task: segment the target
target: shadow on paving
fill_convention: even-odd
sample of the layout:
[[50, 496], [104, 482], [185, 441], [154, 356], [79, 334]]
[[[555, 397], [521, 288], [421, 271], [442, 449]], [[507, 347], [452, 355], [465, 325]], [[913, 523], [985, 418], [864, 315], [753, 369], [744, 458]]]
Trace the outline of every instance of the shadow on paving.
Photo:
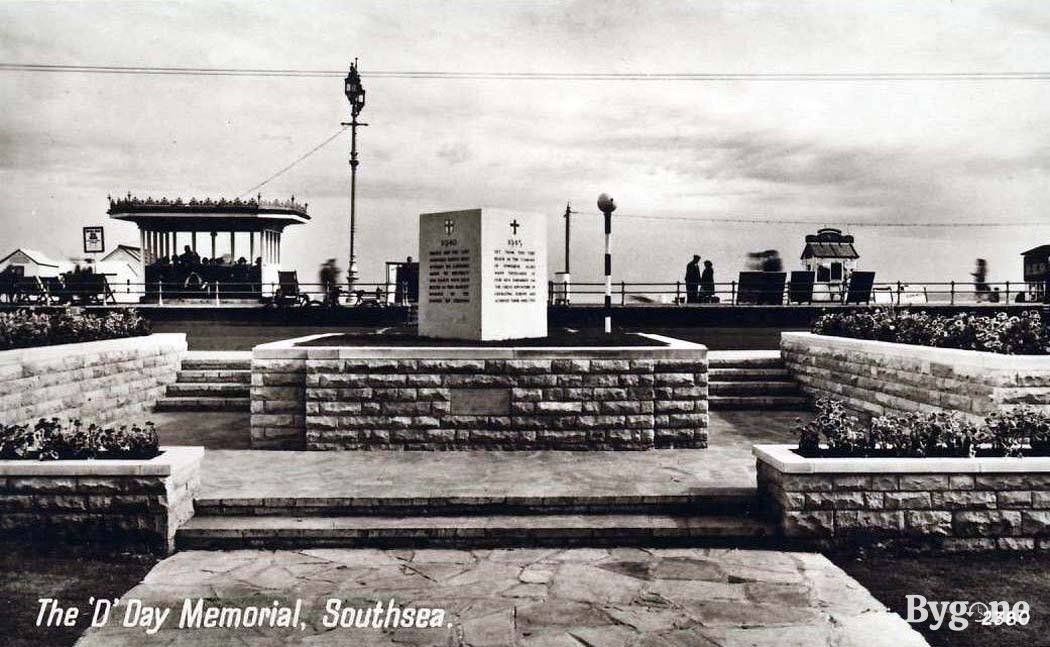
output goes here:
[[73, 644], [89, 624], [90, 614], [79, 617], [74, 627], [36, 627], [35, 622], [39, 609], [38, 598], [56, 598], [63, 606], [76, 605], [86, 610], [89, 598], [112, 598], [121, 596], [140, 581], [157, 562], [153, 556], [88, 550], [81, 546], [37, 548], [13, 542], [0, 543], [0, 644], [4, 647], [62, 647]]

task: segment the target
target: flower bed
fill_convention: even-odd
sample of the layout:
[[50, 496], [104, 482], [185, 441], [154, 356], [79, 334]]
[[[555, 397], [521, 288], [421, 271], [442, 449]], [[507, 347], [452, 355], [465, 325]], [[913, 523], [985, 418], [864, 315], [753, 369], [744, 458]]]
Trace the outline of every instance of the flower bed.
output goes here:
[[989, 316], [961, 313], [949, 317], [920, 312], [874, 309], [823, 314], [815, 321], [811, 329], [814, 334], [874, 340], [906, 344], [1010, 354], [1033, 354], [1044, 355], [1050, 353], [1050, 336], [1038, 310], [1027, 310], [1016, 316], [1003, 313]]
[[848, 410], [842, 401], [822, 397], [815, 402], [817, 415], [810, 421], [798, 424], [799, 445], [796, 453], [808, 457], [913, 457], [1050, 456], [1050, 414], [1024, 406], [1012, 410], [992, 412], [979, 424], [955, 412], [940, 412], [892, 414], [874, 417], [866, 424]]
[[980, 425], [953, 413], [897, 414], [873, 418], [866, 425], [849, 413], [841, 402], [825, 399], [816, 401], [817, 414], [812, 421], [798, 425], [799, 445], [756, 445], [759, 497], [764, 509], [775, 517], [786, 540], [824, 544], [900, 543], [953, 550], [1023, 550], [1050, 547], [1050, 416], [1028, 408], [989, 415]]
[[34, 424], [0, 425], [0, 460], [20, 459], [53, 460], [99, 459], [149, 459], [159, 454], [159, 442], [157, 432], [152, 422], [114, 427], [105, 427], [93, 423], [85, 426], [80, 420], [76, 419], [63, 423], [57, 418], [39, 420]]
[[58, 312], [36, 312], [28, 310], [0, 313], [0, 350], [94, 341], [99, 340], [141, 336], [150, 334], [151, 324], [134, 310], [117, 310], [102, 314], [81, 313], [70, 310]]
[[200, 486], [200, 466], [204, 452], [203, 447], [161, 447], [157, 455], [149, 459], [93, 460], [0, 460], [0, 535], [16, 538], [27, 538], [36, 544], [66, 541], [79, 545], [94, 544], [114, 544], [131, 549], [145, 548], [157, 552], [173, 551], [175, 531], [193, 515], [193, 499]]

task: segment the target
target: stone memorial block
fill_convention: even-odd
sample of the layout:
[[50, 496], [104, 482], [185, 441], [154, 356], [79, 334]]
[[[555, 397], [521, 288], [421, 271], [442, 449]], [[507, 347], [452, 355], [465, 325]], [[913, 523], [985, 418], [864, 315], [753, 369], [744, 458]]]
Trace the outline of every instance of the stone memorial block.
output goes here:
[[468, 210], [425, 214], [420, 215], [420, 249], [419, 334], [426, 337], [489, 340], [543, 337], [547, 334], [546, 219], [541, 215], [491, 209]]

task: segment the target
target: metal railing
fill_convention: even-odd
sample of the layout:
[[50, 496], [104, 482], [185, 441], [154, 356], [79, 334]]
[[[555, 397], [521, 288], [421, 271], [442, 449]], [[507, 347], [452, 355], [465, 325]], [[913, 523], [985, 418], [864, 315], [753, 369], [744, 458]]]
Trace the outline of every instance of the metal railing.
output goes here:
[[[812, 287], [812, 294], [796, 294], [788, 281], [782, 288], [769, 291], [750, 287], [742, 291], [740, 281], [714, 283], [714, 290], [696, 292], [691, 295], [684, 282], [663, 283], [631, 282], [621, 281], [613, 284], [613, 302], [622, 305], [694, 305], [698, 306], [827, 304], [860, 303], [879, 305], [927, 305], [1004, 304], [1026, 302], [1043, 302], [1046, 296], [1043, 286], [1024, 282], [1008, 281], [981, 284], [970, 282], [947, 281], [943, 282], [874, 282], [868, 295], [849, 294], [848, 284], [815, 283]], [[604, 297], [604, 283], [572, 283], [567, 285], [551, 281], [549, 285], [549, 304], [554, 305], [583, 305], [600, 304]]]
[[407, 285], [398, 286], [388, 283], [356, 283], [352, 291], [344, 284], [331, 289], [320, 283], [242, 282], [225, 281], [191, 285], [184, 282], [158, 281], [146, 282], [118, 281], [98, 281], [67, 285], [57, 278], [25, 277], [0, 284], [0, 303], [27, 306], [60, 305], [134, 305], [179, 306], [188, 304], [217, 306], [234, 304], [291, 307], [359, 306], [374, 307], [402, 306], [409, 305]]
[[[146, 304], [160, 306], [193, 304], [212, 305], [337, 306], [359, 306], [378, 307], [411, 305], [407, 283], [400, 286], [390, 283], [356, 283], [352, 292], [342, 283], [335, 292], [328, 292], [321, 283], [301, 283], [217, 281], [198, 285], [169, 281], [136, 282], [108, 280], [67, 285], [57, 278], [22, 277], [12, 281], [0, 281], [0, 304], [23, 305], [125, 305]], [[638, 305], [677, 305], [703, 307], [754, 305], [831, 305], [849, 303], [907, 306], [1042, 303], [1048, 294], [1042, 284], [1008, 281], [983, 284], [968, 282], [875, 282], [866, 297], [848, 299], [848, 286], [818, 283], [801, 300], [788, 282], [783, 288], [770, 291], [756, 290], [737, 281], [715, 283], [712, 290], [690, 294], [684, 282], [621, 282], [613, 283], [613, 303], [621, 306]], [[604, 283], [571, 283], [566, 294], [563, 283], [549, 282], [549, 301], [550, 305], [596, 305], [603, 302]]]

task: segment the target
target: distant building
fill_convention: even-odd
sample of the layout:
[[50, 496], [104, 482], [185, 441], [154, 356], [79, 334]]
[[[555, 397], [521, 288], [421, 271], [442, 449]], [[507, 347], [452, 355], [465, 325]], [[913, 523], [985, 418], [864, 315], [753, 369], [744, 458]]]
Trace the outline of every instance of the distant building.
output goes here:
[[[279, 281], [282, 238], [285, 227], [308, 223], [307, 204], [289, 200], [264, 200], [261, 195], [247, 199], [170, 199], [138, 198], [129, 193], [126, 197], [110, 198], [108, 213], [111, 218], [136, 223], [140, 233], [140, 270], [145, 286], [144, 300], [149, 302], [166, 297], [192, 299], [217, 297], [252, 300], [271, 295]], [[220, 236], [225, 249], [219, 250]]]
[[854, 246], [854, 236], [842, 233], [840, 229], [827, 227], [819, 229], [816, 234], [807, 235], [801, 257], [803, 268], [815, 274], [814, 297], [823, 300], [833, 299], [842, 293], [851, 273], [855, 268], [859, 255]]
[[138, 301], [143, 289], [141, 284], [145, 281], [142, 270], [141, 248], [127, 245], [120, 244], [94, 264], [94, 272], [105, 274], [116, 299], [121, 302], [133, 302]]
[[1044, 301], [1047, 295], [1046, 291], [1047, 283], [1050, 279], [1050, 243], [1022, 252], [1023, 262], [1023, 276], [1028, 288], [1028, 299], [1034, 301]]
[[57, 277], [60, 273], [60, 267], [58, 263], [37, 250], [26, 248], [18, 248], [0, 260], [0, 271], [5, 272], [10, 271], [22, 276]]

